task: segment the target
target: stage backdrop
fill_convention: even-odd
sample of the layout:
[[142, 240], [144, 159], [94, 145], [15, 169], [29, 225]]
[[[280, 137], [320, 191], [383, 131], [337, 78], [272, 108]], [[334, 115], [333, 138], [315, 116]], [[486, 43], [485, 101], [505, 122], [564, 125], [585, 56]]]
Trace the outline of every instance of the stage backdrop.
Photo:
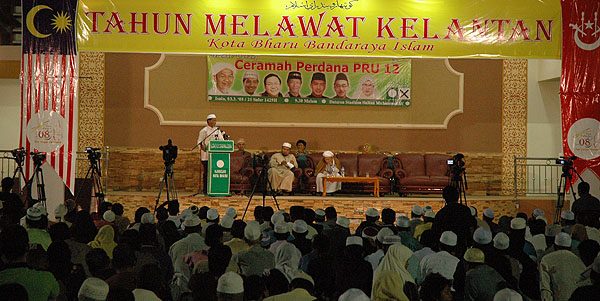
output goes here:
[[480, 0], [427, 0], [347, 0], [305, 1], [189, 0], [171, 1], [153, 0], [141, 1], [119, 0], [80, 0], [77, 18], [77, 38], [80, 49], [86, 51], [257, 54], [375, 56], [449, 57], [477, 56], [482, 57], [560, 58], [560, 7], [558, 1], [548, 0], [529, 1], [515, 0], [492, 1]]

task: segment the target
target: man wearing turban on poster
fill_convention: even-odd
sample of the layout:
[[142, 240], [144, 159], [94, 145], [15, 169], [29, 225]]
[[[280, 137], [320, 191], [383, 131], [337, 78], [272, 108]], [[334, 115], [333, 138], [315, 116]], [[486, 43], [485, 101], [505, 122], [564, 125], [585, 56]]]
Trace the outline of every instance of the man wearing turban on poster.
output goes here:
[[289, 153], [292, 146], [290, 143], [286, 142], [282, 146], [282, 152], [273, 154], [270, 160], [270, 168], [268, 171], [268, 175], [272, 188], [276, 192], [280, 192], [282, 191], [291, 192], [294, 178], [293, 168], [297, 168], [298, 166], [297, 162], [293, 154]]
[[209, 91], [208, 95], [234, 95], [239, 94], [232, 90], [231, 91], [235, 77], [235, 68], [232, 64], [228, 63], [221, 62], [213, 65], [211, 69], [211, 73], [213, 78], [212, 85], [213, 83], [213, 88]]

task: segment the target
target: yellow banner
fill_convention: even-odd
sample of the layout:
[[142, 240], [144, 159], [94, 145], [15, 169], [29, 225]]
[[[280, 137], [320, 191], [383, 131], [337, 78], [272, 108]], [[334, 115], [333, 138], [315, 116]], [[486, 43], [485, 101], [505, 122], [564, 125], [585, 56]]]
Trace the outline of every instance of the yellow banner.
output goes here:
[[77, 38], [79, 51], [146, 52], [257, 54], [284, 55], [402, 56], [419, 57], [487, 57], [560, 58], [561, 24], [560, 1], [542, 0], [535, 1], [511, 0], [494, 1], [446, 0], [303, 0], [269, 0], [259, 1], [237, 0], [190, 0], [168, 1], [150, 0], [142, 1], [120, 0], [80, 0], [77, 18]]

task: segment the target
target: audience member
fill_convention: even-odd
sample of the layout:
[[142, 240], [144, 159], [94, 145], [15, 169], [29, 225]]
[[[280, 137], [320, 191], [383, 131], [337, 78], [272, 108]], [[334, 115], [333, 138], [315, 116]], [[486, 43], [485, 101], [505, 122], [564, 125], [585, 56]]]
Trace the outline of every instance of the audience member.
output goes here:
[[598, 219], [600, 216], [600, 201], [595, 197], [590, 194], [590, 187], [589, 183], [585, 182], [580, 182], [577, 187], [578, 189], [579, 198], [574, 201], [572, 205], [571, 209], [575, 216], [576, 221], [586, 226], [591, 226], [598, 227]]
[[452, 284], [451, 280], [449, 280], [437, 273], [432, 273], [425, 278], [422, 283], [419, 292], [420, 299], [423, 301], [452, 301], [452, 294], [451, 290]]
[[244, 296], [244, 285], [243, 280], [241, 276], [235, 273], [231, 272], [227, 272], [221, 276], [218, 280], [217, 289], [216, 288], [217, 296], [218, 301], [242, 301]]
[[92, 277], [85, 280], [82, 285], [78, 293], [77, 297], [79, 301], [89, 301], [102, 300], [106, 300], [109, 293], [109, 287], [107, 283], [101, 279]]
[[247, 277], [253, 275], [261, 275], [265, 269], [272, 269], [275, 265], [273, 253], [266, 250], [260, 246], [261, 236], [260, 225], [255, 221], [249, 221], [246, 226], [244, 231], [244, 235], [246, 242], [250, 247], [249, 248], [234, 255], [232, 259], [238, 268], [241, 274]]
[[457, 247], [457, 253], [462, 254], [466, 249], [468, 238], [477, 225], [476, 221], [472, 216], [468, 207], [459, 203], [459, 194], [456, 188], [452, 186], [446, 186], [443, 191], [443, 197], [447, 204], [437, 213], [431, 229], [439, 235], [446, 231], [451, 231], [456, 234], [457, 240], [456, 249]]
[[498, 291], [499, 285], [505, 281], [499, 273], [491, 267], [485, 264], [485, 255], [483, 251], [477, 248], [470, 248], [465, 252], [464, 257], [466, 264], [466, 274], [464, 292], [465, 300], [492, 300], [497, 291]]
[[115, 248], [117, 244], [114, 240], [115, 235], [114, 228], [110, 225], [105, 225], [100, 228], [94, 240], [87, 244], [93, 248], [99, 248], [105, 251], [109, 258], [112, 258], [113, 249]]
[[298, 272], [291, 281], [290, 286], [290, 291], [286, 293], [276, 295], [263, 299], [266, 301], [284, 301], [288, 300], [309, 301], [315, 300], [315, 296], [313, 298], [314, 282], [311, 276], [303, 272]]

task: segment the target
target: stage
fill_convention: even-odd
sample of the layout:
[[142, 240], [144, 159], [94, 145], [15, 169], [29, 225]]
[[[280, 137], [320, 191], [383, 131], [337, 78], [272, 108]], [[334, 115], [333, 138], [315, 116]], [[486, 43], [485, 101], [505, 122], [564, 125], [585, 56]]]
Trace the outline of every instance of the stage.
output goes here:
[[[425, 206], [430, 205], [437, 211], [444, 206], [444, 202], [440, 195], [410, 195], [406, 197], [400, 197], [396, 194], [378, 198], [368, 195], [342, 195], [327, 197], [307, 195], [281, 196], [276, 197], [279, 208], [288, 211], [291, 206], [300, 205], [315, 209], [324, 209], [329, 206], [334, 206], [339, 214], [350, 218], [352, 227], [355, 228], [365, 216], [366, 210], [371, 207], [378, 209], [391, 208], [398, 212], [410, 213], [411, 208], [415, 205]], [[515, 216], [519, 212], [524, 212], [530, 215], [534, 208], [540, 208], [544, 210], [549, 221], [553, 220], [555, 202], [551, 196], [519, 197], [516, 201], [514, 196], [487, 196], [467, 195], [467, 204], [477, 207], [480, 218], [484, 208], [492, 208], [495, 212], [496, 220], [503, 215]], [[192, 205], [216, 208], [222, 216], [228, 206], [236, 209], [240, 218], [243, 214], [249, 199], [249, 196], [237, 195], [226, 197], [210, 197], [201, 195], [193, 196], [194, 192], [178, 192], [181, 211]], [[106, 200], [112, 203], [121, 203], [125, 209], [124, 215], [128, 217], [133, 221], [134, 214], [136, 209], [143, 206], [153, 210], [158, 192], [154, 193], [148, 192], [133, 192], [109, 191]], [[244, 220], [253, 219], [253, 210], [255, 206], [263, 204], [262, 194], [258, 194], [253, 197]], [[265, 197], [265, 204], [277, 210], [273, 197]], [[167, 200], [163, 192], [159, 205]]]

